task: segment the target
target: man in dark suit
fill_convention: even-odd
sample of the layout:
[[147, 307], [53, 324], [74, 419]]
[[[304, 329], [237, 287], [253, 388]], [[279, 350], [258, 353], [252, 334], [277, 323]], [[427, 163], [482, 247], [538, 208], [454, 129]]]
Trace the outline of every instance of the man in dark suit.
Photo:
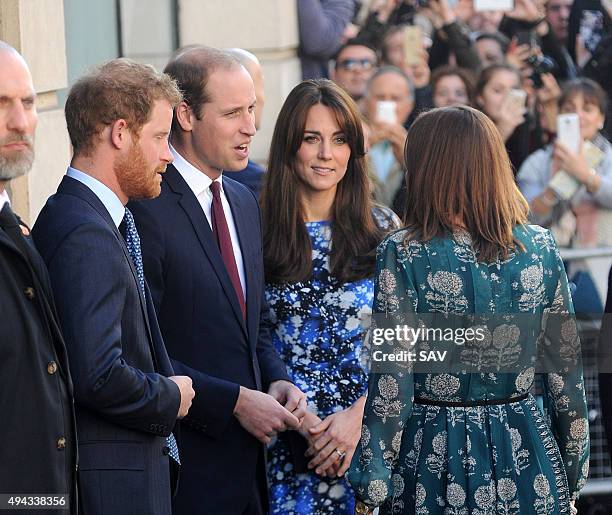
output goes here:
[[265, 474], [264, 445], [279, 431], [298, 427], [305, 412], [305, 396], [288, 379], [286, 368], [271, 345], [267, 329], [262, 323], [266, 316], [260, 219], [257, 202], [251, 191], [221, 172], [242, 169], [247, 164], [250, 141], [255, 133], [254, 119], [255, 97], [252, 79], [240, 63], [227, 53], [204, 47], [192, 47], [177, 54], [166, 68], [166, 72], [177, 80], [185, 99], [175, 109], [171, 139], [174, 161], [163, 177], [161, 196], [132, 206], [142, 240], [145, 273], [150, 285], [162, 332], [175, 370], [192, 377], [196, 396], [190, 414], [181, 424], [181, 442], [184, 454], [181, 482], [174, 503], [174, 513], [182, 515], [214, 514], [223, 515], [267, 513], [267, 490]]
[[167, 142], [173, 109], [181, 97], [174, 81], [150, 67], [118, 58], [100, 67], [81, 79], [72, 87], [65, 106], [67, 125], [74, 151], [71, 164], [56, 193], [47, 201], [33, 229], [34, 240], [48, 267], [68, 350], [74, 382], [80, 457], [79, 478], [81, 504], [84, 514], [168, 515], [171, 511], [170, 465], [179, 459], [173, 429], [176, 419], [186, 415], [194, 394], [189, 377], [175, 376], [161, 338], [143, 272], [139, 241], [131, 213], [124, 207], [130, 198], [150, 198], [159, 194], [162, 174], [172, 159]]
[[[264, 80], [261, 65], [257, 57], [252, 53], [240, 48], [232, 48], [225, 50], [236, 58], [244, 67], [250, 75], [254, 85], [256, 101], [254, 115], [254, 119], [255, 129], [259, 132], [265, 99], [264, 86]], [[239, 171], [232, 172], [231, 177], [247, 187], [252, 191], [258, 200], [260, 197], [265, 172], [264, 168], [255, 162], [249, 159], [246, 167]]]
[[[37, 121], [34, 90], [30, 73], [24, 59], [11, 47], [0, 40], [0, 311], [2, 318], [0, 329], [0, 410], [3, 420], [0, 430], [0, 494], [47, 494], [51, 496], [68, 495], [69, 499], [54, 498], [58, 507], [63, 502], [76, 514], [76, 435], [71, 381], [63, 338], [58, 323], [46, 268], [29, 237], [29, 230], [12, 212], [6, 189], [9, 180], [29, 172], [34, 157], [33, 139]], [[11, 506], [0, 502], [0, 510]]]

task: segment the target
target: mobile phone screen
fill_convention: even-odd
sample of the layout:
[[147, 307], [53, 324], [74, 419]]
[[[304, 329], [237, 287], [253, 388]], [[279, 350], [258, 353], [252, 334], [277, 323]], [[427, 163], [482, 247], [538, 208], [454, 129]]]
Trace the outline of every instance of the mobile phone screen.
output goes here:
[[580, 23], [579, 33], [586, 49], [592, 54], [594, 53], [602, 38], [604, 33], [604, 19], [602, 11], [592, 10], [583, 10]]
[[473, 3], [475, 11], [510, 11], [514, 9], [514, 0], [474, 0]]
[[405, 27], [404, 32], [404, 59], [406, 64], [410, 65], [419, 63], [422, 59], [423, 39], [422, 29], [418, 26], [414, 25]]
[[562, 114], [557, 117], [557, 139], [572, 152], [577, 153], [580, 151], [580, 124], [578, 115], [574, 113], [569, 113], [565, 114]]

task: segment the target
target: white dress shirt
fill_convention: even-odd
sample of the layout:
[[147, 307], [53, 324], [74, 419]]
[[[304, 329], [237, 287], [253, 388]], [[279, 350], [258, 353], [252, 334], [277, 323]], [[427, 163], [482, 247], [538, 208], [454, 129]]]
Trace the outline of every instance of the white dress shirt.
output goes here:
[[10, 206], [10, 200], [8, 194], [6, 190], [2, 190], [4, 191], [0, 192], [0, 211], [3, 209], [5, 204], [9, 204]]
[[[204, 173], [191, 164], [184, 158], [170, 145], [170, 150], [174, 157], [173, 164], [193, 192], [202, 208], [212, 231], [212, 221], [211, 216], [213, 196], [210, 187], [213, 181]], [[246, 300], [246, 283], [243, 260], [237, 232], [232, 212], [223, 187], [222, 174], [214, 181], [220, 183], [220, 196], [231, 239], [235, 260], [244, 297]]]
[[80, 182], [86, 186], [97, 196], [109, 213], [115, 224], [118, 228], [122, 221], [125, 213], [125, 208], [115, 193], [109, 188], [98, 180], [83, 172], [75, 168], [69, 167], [67, 173], [68, 176]]

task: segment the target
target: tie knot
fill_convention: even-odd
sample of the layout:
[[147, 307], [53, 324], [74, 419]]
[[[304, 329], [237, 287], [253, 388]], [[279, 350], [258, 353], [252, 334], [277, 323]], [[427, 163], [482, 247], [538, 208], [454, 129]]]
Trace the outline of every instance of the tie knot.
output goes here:
[[210, 186], [211, 191], [214, 199], [220, 199], [220, 191], [221, 185], [219, 181], [213, 181]]
[[123, 222], [128, 230], [132, 229], [135, 225], [134, 219], [132, 213], [126, 206], [124, 215]]

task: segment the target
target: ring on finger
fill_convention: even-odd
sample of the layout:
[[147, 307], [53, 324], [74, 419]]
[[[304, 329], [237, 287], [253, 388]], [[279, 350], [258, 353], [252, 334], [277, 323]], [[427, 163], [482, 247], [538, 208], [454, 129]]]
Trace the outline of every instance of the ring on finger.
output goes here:
[[346, 452], [340, 451], [340, 450], [336, 448], [334, 451], [338, 455], [340, 460], [344, 459]]

